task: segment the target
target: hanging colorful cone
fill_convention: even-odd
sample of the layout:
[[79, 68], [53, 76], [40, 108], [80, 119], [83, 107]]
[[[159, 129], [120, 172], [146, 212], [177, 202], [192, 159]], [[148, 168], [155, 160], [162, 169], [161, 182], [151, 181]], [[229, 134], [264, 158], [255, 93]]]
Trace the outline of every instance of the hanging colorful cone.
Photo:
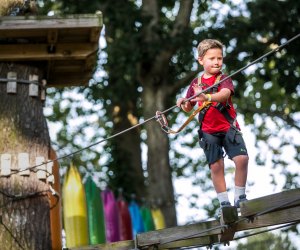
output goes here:
[[66, 237], [66, 247], [75, 247], [84, 246], [89, 244], [88, 228], [88, 224], [86, 204], [86, 200], [84, 187], [81, 181], [81, 177], [76, 167], [74, 167], [72, 163], [65, 177], [63, 188], [63, 206], [64, 222], [64, 226]]
[[138, 205], [135, 201], [131, 201], [129, 205], [129, 210], [131, 218], [133, 231], [133, 236], [135, 239], [136, 234], [143, 232], [144, 232], [144, 227], [143, 220], [141, 216], [140, 210]]
[[133, 239], [132, 230], [132, 226], [130, 214], [127, 202], [122, 198], [119, 198], [117, 202], [118, 206], [119, 214], [119, 222], [120, 240], [122, 241], [127, 240], [131, 240]]
[[163, 215], [160, 209], [158, 208], [153, 208], [155, 209], [151, 209], [151, 211], [155, 227], [155, 230], [162, 229], [164, 229], [166, 227], [165, 224], [165, 220]]
[[[52, 245], [52, 249], [55, 250], [61, 250], [62, 248], [62, 218], [61, 203], [61, 199], [57, 200], [58, 198], [51, 195], [50, 198], [50, 206], [53, 207], [50, 211], [51, 234]], [[55, 191], [59, 194], [61, 194], [60, 179], [59, 170], [59, 166], [58, 161], [54, 161], [53, 164], [52, 173], [54, 177], [54, 182], [53, 187]], [[52, 160], [57, 159], [57, 156], [55, 152], [51, 147], [50, 149], [50, 153], [49, 157], [51, 161]]]
[[115, 242], [120, 240], [119, 225], [118, 209], [116, 201], [114, 195], [112, 191], [108, 189], [106, 189], [101, 193], [104, 209], [105, 226], [106, 230], [106, 241], [109, 242]]
[[84, 185], [85, 189], [86, 197], [87, 210], [88, 214], [89, 237], [90, 244], [98, 244], [105, 243], [105, 233], [104, 214], [102, 201], [101, 196], [101, 192], [94, 182], [91, 177], [88, 177], [88, 178]]
[[144, 206], [143, 205], [140, 209], [140, 210], [144, 225], [144, 228], [145, 232], [151, 231], [155, 230], [155, 227], [151, 211], [150, 209]]

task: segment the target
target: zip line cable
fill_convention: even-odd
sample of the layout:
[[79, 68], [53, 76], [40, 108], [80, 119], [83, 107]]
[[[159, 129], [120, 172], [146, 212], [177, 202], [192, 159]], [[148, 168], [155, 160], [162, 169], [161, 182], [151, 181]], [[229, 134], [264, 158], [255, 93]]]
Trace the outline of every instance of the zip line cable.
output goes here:
[[[155, 115], [137, 124], [119, 132], [94, 143], [89, 145], [88, 146], [78, 150], [52, 160], [48, 160], [48, 161], [25, 169], [23, 170], [19, 170], [7, 176], [28, 170], [30, 170], [48, 163], [68, 158], [81, 152], [92, 147], [116, 137], [144, 124], [154, 119], [157, 119], [157, 115]], [[187, 102], [203, 93], [204, 93], [213, 88], [217, 86], [226, 80], [255, 64], [268, 56], [276, 52], [277, 52], [290, 43], [300, 37], [300, 33], [299, 33], [281, 45], [268, 52], [245, 66], [241, 68], [229, 75], [225, 77], [216, 83], [203, 90], [187, 99], [185, 102]], [[177, 107], [177, 105], [173, 105], [173, 106], [165, 110], [160, 112], [160, 114], [164, 114], [172, 110]]]

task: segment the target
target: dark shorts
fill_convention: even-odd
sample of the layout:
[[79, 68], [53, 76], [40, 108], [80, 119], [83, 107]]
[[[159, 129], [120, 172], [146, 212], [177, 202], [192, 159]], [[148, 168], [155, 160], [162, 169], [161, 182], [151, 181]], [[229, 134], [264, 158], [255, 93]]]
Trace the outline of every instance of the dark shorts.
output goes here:
[[[227, 154], [230, 159], [234, 158], [235, 156], [242, 155], [248, 155], [245, 143], [242, 136], [242, 133], [238, 130], [234, 128], [230, 128], [227, 133], [222, 133], [208, 134], [203, 132], [199, 130], [199, 142], [201, 147], [204, 151], [209, 165], [226, 156]], [[225, 152], [226, 154], [224, 154], [224, 150]]]

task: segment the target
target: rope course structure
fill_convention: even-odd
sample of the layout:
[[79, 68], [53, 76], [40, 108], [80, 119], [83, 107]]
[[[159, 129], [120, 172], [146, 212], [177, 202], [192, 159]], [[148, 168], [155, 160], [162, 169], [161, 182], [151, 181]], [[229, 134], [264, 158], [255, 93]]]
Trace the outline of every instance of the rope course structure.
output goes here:
[[[191, 224], [142, 233], [137, 233], [135, 240], [127, 241], [123, 241], [104, 244], [89, 246], [83, 246], [79, 248], [69, 248], [69, 250], [75, 250], [79, 249], [83, 250], [98, 249], [130, 250], [135, 249], [186, 249], [198, 247], [205, 247], [210, 250], [214, 245], [229, 245], [231, 241], [235, 241], [272, 231], [290, 227], [297, 225], [300, 221], [300, 189], [292, 189], [275, 194], [246, 201], [241, 203], [241, 208], [240, 215], [238, 215], [236, 207], [232, 207], [228, 210], [223, 212], [220, 219], [216, 220], [209, 219]], [[245, 235], [234, 237], [235, 232], [244, 232]], [[258, 231], [250, 232], [251, 229], [266, 228]], [[232, 211], [236, 215], [233, 220]]]
[[[248, 201], [241, 203], [241, 215], [239, 218], [235, 207], [223, 214], [220, 220], [210, 220], [190, 225], [182, 226], [144, 233], [138, 234], [135, 240], [128, 242], [128, 248], [123, 246], [119, 249], [147, 249], [186, 248], [198, 246], [205, 246], [209, 248], [216, 244], [229, 244], [229, 241], [243, 238], [269, 231], [298, 224], [300, 220], [300, 189], [296, 189], [277, 194]], [[80, 153], [99, 144], [114, 138], [120, 135], [128, 132], [153, 120], [159, 121], [162, 115], [178, 107], [174, 105], [137, 124], [119, 132], [89, 145], [71, 153], [34, 165], [22, 170], [18, 170], [12, 169], [10, 174], [5, 176], [6, 178], [19, 173], [30, 170], [34, 172], [41, 171], [38, 167], [49, 163], [67, 158]], [[0, 190], [0, 194], [8, 200], [0, 206], [0, 210], [12, 202], [44, 196], [51, 194], [56, 197], [57, 201], [51, 208], [55, 207], [58, 203], [59, 199], [59, 194], [49, 184], [49, 189], [42, 191], [19, 195], [13, 194], [8, 194]], [[231, 74], [204, 90], [187, 99], [189, 101], [199, 95], [206, 92], [235, 75], [241, 72], [265, 58], [279, 51], [292, 42], [300, 37], [299, 33], [284, 43]], [[251, 234], [240, 237], [234, 238], [235, 232], [274, 225], [285, 224], [274, 228]], [[30, 81], [22, 79], [15, 79], [16, 82], [23, 84], [33, 84], [45, 89], [45, 84], [36, 81]], [[22, 246], [3, 222], [1, 212], [0, 214], [0, 223], [17, 243], [21, 249], [25, 249]], [[6, 83], [12, 79], [0, 78], [0, 83]], [[118, 249], [118, 244], [114, 243], [114, 249]], [[42, 170], [49, 176], [51, 174], [46, 170]], [[82, 247], [79, 249], [86, 249]]]
[[[108, 137], [102, 139], [78, 150], [74, 151], [70, 153], [42, 163], [34, 165], [22, 170], [12, 170], [12, 174], [6, 175], [8, 177], [14, 174], [17, 174], [24, 171], [32, 170], [39, 167], [52, 162], [72, 157], [72, 156], [82, 152], [95, 146], [99, 144], [112, 139], [123, 134], [128, 132], [149, 122], [153, 120], [157, 120], [157, 121], [161, 120], [161, 115], [162, 115], [176, 108], [178, 106], [173, 104], [173, 106], [163, 111], [160, 111], [153, 116], [139, 123], [112, 135]], [[255, 64], [274, 53], [279, 51], [286, 46], [292, 42], [300, 37], [300, 33], [299, 33], [285, 42], [279, 46], [275, 48], [258, 58], [241, 68], [209, 87], [192, 96], [185, 101], [187, 102], [201, 94], [206, 92], [215, 87], [235, 75], [243, 71], [249, 67]], [[38, 84], [36, 81], [32, 82], [24, 80], [20, 80], [20, 82], [25, 83], [31, 83]], [[3, 82], [8, 79], [1, 78], [0, 83]]]

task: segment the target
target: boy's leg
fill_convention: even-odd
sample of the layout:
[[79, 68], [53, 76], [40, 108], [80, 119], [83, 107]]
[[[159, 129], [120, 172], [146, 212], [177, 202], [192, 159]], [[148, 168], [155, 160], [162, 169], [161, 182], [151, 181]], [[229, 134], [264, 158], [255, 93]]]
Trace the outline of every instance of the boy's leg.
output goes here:
[[248, 155], [240, 155], [233, 157], [232, 161], [233, 160], [234, 161], [236, 169], [235, 174], [235, 186], [244, 187], [245, 187], [247, 179], [248, 169]]
[[228, 192], [227, 194], [224, 172], [224, 162], [222, 146], [222, 136], [213, 135], [202, 132], [199, 133], [200, 145], [204, 152], [208, 161], [211, 172], [211, 178], [218, 197], [221, 206], [224, 201], [227, 205], [229, 203]]
[[217, 193], [227, 192], [226, 191], [226, 184], [224, 174], [224, 159], [222, 158], [211, 164], [210, 165], [211, 172], [211, 176], [213, 183], [215, 189]]
[[236, 169], [235, 174], [235, 186], [234, 199], [234, 203], [238, 208], [239, 206], [240, 201], [246, 200], [246, 197], [245, 192], [247, 179], [248, 169], [248, 159], [249, 159], [247, 155], [237, 155], [239, 156], [235, 156], [232, 160], [234, 161]]
[[235, 175], [235, 192], [234, 199], [235, 203], [239, 208], [239, 202], [246, 199], [245, 191], [248, 171], [248, 161], [249, 159], [247, 151], [246, 146], [241, 133], [235, 129], [231, 128], [228, 132], [225, 137], [224, 144], [225, 150], [229, 157], [229, 158], [233, 160], [236, 168]]

